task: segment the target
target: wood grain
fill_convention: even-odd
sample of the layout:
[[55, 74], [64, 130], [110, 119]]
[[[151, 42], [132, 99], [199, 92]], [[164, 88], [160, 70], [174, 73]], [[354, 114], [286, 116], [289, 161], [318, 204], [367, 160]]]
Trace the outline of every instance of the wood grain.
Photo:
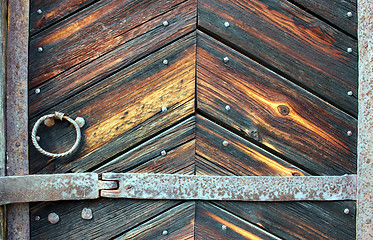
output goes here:
[[[357, 98], [347, 95], [347, 91], [353, 91], [354, 96], [357, 96], [357, 41], [337, 30], [285, 0], [268, 0], [262, 1], [256, 0], [246, 1], [236, 0], [232, 1], [224, 0], [219, 1], [207, 0], [200, 0], [198, 4], [198, 24], [200, 28], [227, 42], [247, 55], [254, 58], [285, 76], [289, 77], [293, 81], [308, 89], [352, 115], [357, 116]], [[223, 27], [226, 21], [230, 23], [230, 27]], [[347, 52], [348, 47], [352, 49], [352, 53]]]
[[[209, 203], [205, 202], [197, 202], [196, 207], [195, 232], [195, 239], [199, 240], [202, 239], [259, 239], [280, 239], [275, 236], [252, 224], [244, 220], [239, 218], [224, 210]], [[222, 225], [226, 226], [226, 229], [223, 229]]]
[[[122, 36], [126, 39], [113, 50], [107, 49], [104, 55], [100, 55], [89, 63], [85, 62], [78, 64], [55, 77], [51, 80], [39, 85], [39, 83], [34, 84], [34, 78], [30, 77], [30, 86], [29, 97], [30, 105], [29, 109], [31, 118], [39, 114], [45, 112], [53, 106], [84, 90], [102, 80], [166, 45], [173, 41], [194, 30], [196, 23], [196, 5], [195, 1], [188, 1], [177, 6], [173, 9], [157, 17], [156, 17], [141, 25], [133, 28]], [[168, 27], [164, 27], [162, 23], [166, 19], [169, 23]], [[47, 56], [52, 65], [58, 65], [58, 62], [53, 61]], [[43, 68], [40, 70], [46, 73], [51, 69]], [[36, 87], [40, 89], [40, 93], [36, 95], [35, 91]], [[44, 59], [45, 54], [49, 54], [44, 51], [42, 54]], [[41, 58], [39, 54], [33, 57]], [[89, 44], [84, 47], [90, 49]], [[30, 56], [31, 61], [34, 58]]]
[[[74, 117], [80, 116], [86, 119], [86, 124], [83, 130], [84, 142], [75, 154], [65, 158], [57, 159], [52, 161], [48, 158], [43, 156], [32, 147], [30, 151], [31, 173], [41, 173], [66, 172], [70, 171], [77, 172], [86, 171], [107, 160], [148, 139], [187, 117], [194, 112], [195, 70], [195, 35], [191, 34], [121, 71], [96, 85], [76, 95], [68, 100], [56, 106], [53, 110], [61, 111]], [[57, 128], [53, 128], [45, 132], [39, 131], [38, 135], [47, 134], [41, 137], [40, 143], [43, 147], [43, 140], [54, 144], [54, 151], [60, 151], [62, 146], [71, 144], [73, 138], [61, 134]], [[163, 60], [168, 58], [168, 65], [163, 64]], [[162, 113], [162, 107], [167, 107], [167, 111]], [[37, 120], [33, 118], [31, 125]]]
[[[357, 27], [358, 23], [357, 16], [357, 1], [355, 0], [342, 1], [334, 0], [290, 0], [305, 8], [320, 17], [321, 17], [349, 34], [357, 38]], [[347, 16], [348, 11], [352, 13], [351, 17]]]
[[187, 202], [175, 207], [145, 223], [126, 233], [116, 238], [117, 240], [122, 239], [147, 239], [151, 240], [162, 239], [176, 239], [180, 240], [189, 239], [195, 239], [194, 236], [195, 202]]
[[[84, 65], [108, 52], [113, 50], [120, 45], [130, 40], [134, 32], [130, 30], [145, 23], [154, 18], [174, 8], [184, 0], [171, 1], [167, 0], [136, 1], [124, 0], [111, 0], [109, 1], [101, 1], [97, 4], [92, 5], [72, 17], [60, 22], [53, 27], [36, 35], [30, 39], [30, 55], [29, 67], [30, 87], [34, 87], [67, 70], [80, 63]], [[43, 48], [43, 53], [38, 51], [39, 46]], [[160, 21], [158, 28], [164, 28]]]
[[[34, 35], [37, 32], [57, 22], [61, 19], [75, 12], [80, 10], [86, 6], [96, 1], [97, 0], [65, 0], [61, 1], [49, 0], [30, 0], [30, 35]], [[39, 14], [38, 12], [39, 8], [43, 12]]]
[[[199, 32], [198, 40], [197, 59], [197, 106], [203, 113], [227, 126], [243, 136], [251, 139], [279, 153], [290, 161], [308, 172], [319, 175], [337, 175], [356, 172], [356, 119], [355, 119], [299, 87], [230, 48]], [[225, 64], [222, 59], [227, 56], [230, 60]], [[347, 131], [352, 131], [352, 136], [347, 136]], [[224, 108], [227, 104], [230, 108], [229, 112]]]
[[[263, 176], [299, 176], [308, 175], [307, 173], [264, 150], [256, 146], [248, 141], [210, 121], [198, 115], [197, 119], [196, 140], [196, 154], [201, 156], [209, 161], [222, 168], [226, 169], [236, 175]], [[228, 142], [227, 146], [222, 145], [224, 141]], [[199, 171], [197, 167], [196, 171]]]

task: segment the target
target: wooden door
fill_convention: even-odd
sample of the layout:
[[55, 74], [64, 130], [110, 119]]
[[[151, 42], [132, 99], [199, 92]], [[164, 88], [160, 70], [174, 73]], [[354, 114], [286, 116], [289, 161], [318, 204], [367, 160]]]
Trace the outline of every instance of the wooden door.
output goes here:
[[[29, 86], [29, 129], [42, 116], [58, 110], [72, 117], [83, 117], [87, 123], [82, 129], [83, 139], [76, 152], [68, 157], [52, 159], [42, 155], [34, 147], [30, 146], [30, 174], [81, 172], [128, 172], [212, 175], [255, 175], [262, 176], [339, 175], [356, 173], [357, 69], [356, 1], [318, 0], [250, 0], [246, 1], [208, 0], [107, 0], [64, 0], [59, 2], [32, 0], [30, 15]], [[173, 201], [106, 199], [82, 201], [43, 202], [30, 204], [31, 239], [355, 239], [355, 201], [317, 202], [279, 202]], [[61, 152], [71, 147], [75, 137], [74, 128], [63, 122], [56, 121], [52, 129], [42, 125], [38, 132], [41, 146], [49, 151]], [[94, 214], [91, 220], [81, 218], [83, 208], [90, 208]], [[47, 221], [49, 213], [56, 213], [60, 219], [55, 225]]]

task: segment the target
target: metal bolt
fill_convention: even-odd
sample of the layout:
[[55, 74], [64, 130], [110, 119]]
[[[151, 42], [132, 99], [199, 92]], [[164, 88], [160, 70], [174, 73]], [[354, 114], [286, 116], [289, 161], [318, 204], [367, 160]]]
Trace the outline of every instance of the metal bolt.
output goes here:
[[168, 108], [167, 110], [167, 107], [162, 107], [162, 112], [167, 112]]
[[161, 150], [161, 155], [163, 156], [167, 155], [167, 153], [164, 149], [162, 152]]
[[40, 136], [36, 136], [36, 140], [39, 141], [40, 141]]
[[347, 131], [347, 136], [352, 136], [352, 131]]
[[42, 47], [38, 47], [37, 51], [38, 49], [38, 52], [43, 52], [43, 48]]
[[353, 94], [353, 92], [352, 91], [348, 91], [347, 95], [348, 94], [350, 96], [354, 95]]
[[163, 21], [162, 25], [163, 23], [163, 26], [168, 26], [169, 25], [168, 21]]
[[164, 61], [163, 59], [163, 64], [166, 65], [168, 64], [168, 60], [166, 58]]
[[40, 216], [35, 216], [35, 221], [39, 221], [41, 219]]
[[222, 228], [221, 226], [222, 230], [227, 230], [227, 226], [223, 225], [222, 224]]
[[20, 147], [20, 143], [18, 142], [16, 142], [15, 145], [16, 147]]
[[168, 233], [167, 229], [166, 231], [165, 229], [162, 233], [162, 235], [167, 235]]
[[347, 14], [347, 17], [351, 18], [353, 16], [352, 12], [347, 12], [346, 16]]
[[42, 14], [42, 10], [40, 9], [38, 9], [37, 12], [38, 14]]
[[38, 94], [41, 92], [40, 88], [36, 88], [38, 89], [35, 89], [35, 93]]
[[350, 210], [347, 208], [343, 210], [345, 211], [344, 212], [346, 215], [349, 214]]
[[352, 51], [352, 48], [347, 48], [347, 52], [350, 53], [352, 53], [353, 49]]
[[60, 218], [59, 217], [56, 213], [50, 213], [48, 216], [48, 220], [51, 224], [55, 224], [59, 222]]
[[223, 142], [223, 146], [228, 146], [229, 144], [229, 142], [225, 140]]
[[229, 58], [228, 57], [224, 57], [223, 60], [225, 63], [229, 62]]
[[228, 111], [232, 108], [228, 105], [226, 105], [225, 108], [226, 111]]
[[92, 210], [89, 208], [85, 208], [82, 210], [81, 217], [86, 220], [91, 220], [93, 217]]
[[225, 22], [224, 25], [225, 27], [229, 27], [230, 26], [229, 22]]

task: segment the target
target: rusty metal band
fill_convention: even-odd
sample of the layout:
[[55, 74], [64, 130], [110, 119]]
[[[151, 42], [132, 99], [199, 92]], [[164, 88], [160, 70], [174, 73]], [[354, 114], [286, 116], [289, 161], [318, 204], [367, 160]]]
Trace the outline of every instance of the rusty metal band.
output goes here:
[[358, 181], [357, 186], [358, 190], [357, 203], [356, 232], [356, 239], [370, 240], [373, 239], [373, 134], [373, 69], [373, 2], [369, 0], [360, 0], [358, 3], [358, 13], [359, 23], [358, 28], [359, 50], [359, 92], [358, 135]]
[[17, 176], [0, 177], [0, 205], [4, 204], [22, 202], [48, 201], [67, 200], [72, 200], [95, 199], [99, 197], [99, 188], [98, 173], [73, 173], [71, 174], [53, 174], [39, 175]]
[[244, 201], [321, 201], [352, 200], [356, 200], [356, 175], [332, 176], [277, 177], [230, 176], [214, 176], [157, 174], [122, 173], [102, 173], [102, 180], [114, 180], [119, 181], [119, 188], [116, 190], [101, 190], [101, 197], [118, 198], [147, 199], [199, 200], [221, 200]]

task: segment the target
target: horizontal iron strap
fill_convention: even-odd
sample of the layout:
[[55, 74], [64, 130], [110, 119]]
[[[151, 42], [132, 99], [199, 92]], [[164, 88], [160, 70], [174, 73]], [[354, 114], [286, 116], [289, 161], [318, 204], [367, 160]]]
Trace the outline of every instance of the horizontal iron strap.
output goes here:
[[332, 176], [297, 176], [291, 177], [235, 176], [212, 176], [190, 175], [156, 174], [124, 173], [102, 173], [102, 180], [114, 180], [119, 181], [119, 188], [116, 190], [101, 190], [101, 197], [118, 198], [149, 199], [199, 200], [267, 201], [323, 201], [346, 200], [356, 200], [356, 175]]
[[71, 200], [94, 199], [99, 197], [98, 174], [96, 173], [73, 173], [69, 174], [56, 174], [34, 175], [0, 177], [0, 205], [4, 204], [20, 202], [49, 201], [66, 200]]

